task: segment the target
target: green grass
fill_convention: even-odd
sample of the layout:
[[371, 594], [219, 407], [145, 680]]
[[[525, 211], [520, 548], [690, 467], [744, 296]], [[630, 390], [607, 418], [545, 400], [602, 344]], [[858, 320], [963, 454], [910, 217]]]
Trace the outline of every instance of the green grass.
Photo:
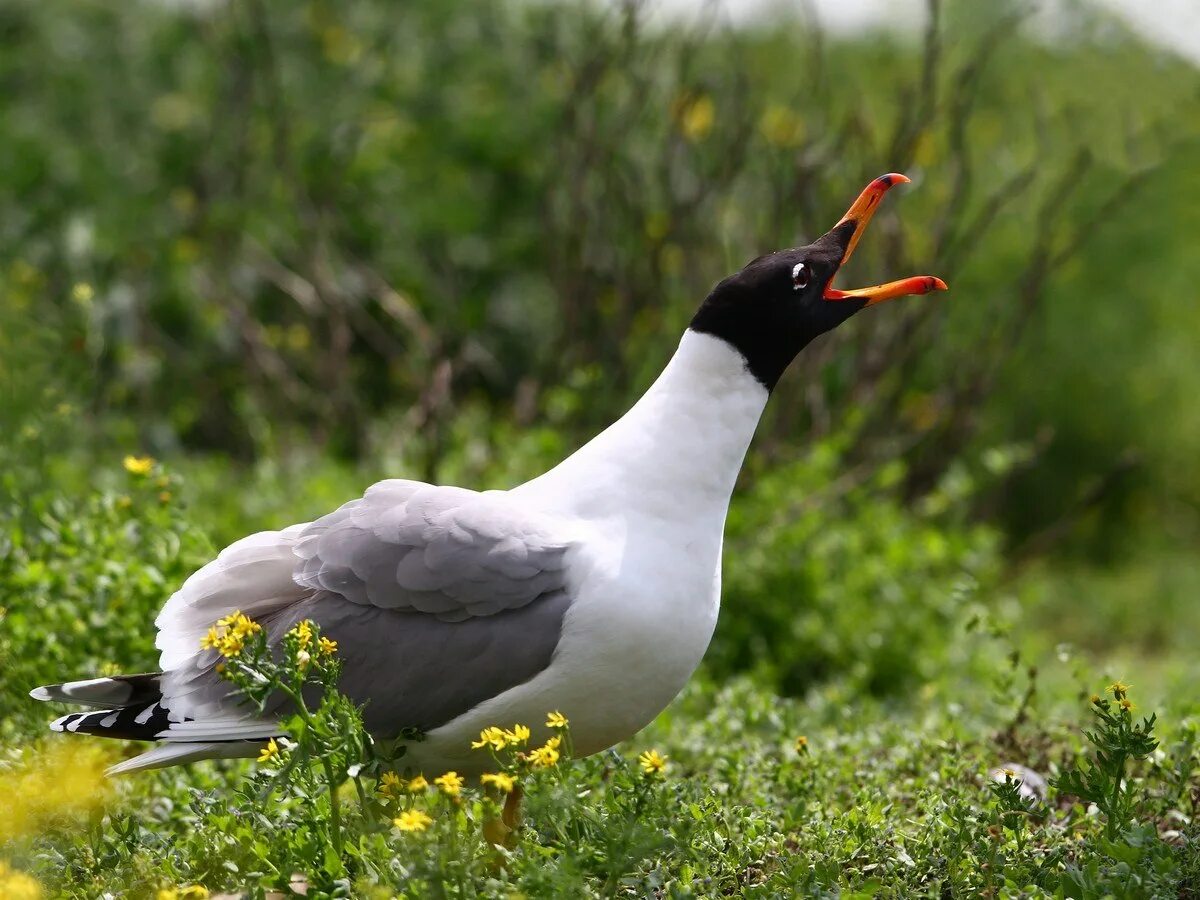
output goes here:
[[[1083, 730], [1094, 725], [1088, 697], [1112, 677], [1064, 650], [1039, 652], [1051, 630], [1025, 636], [1023, 614], [989, 580], [971, 590], [903, 559], [926, 560], [931, 544], [971, 540], [956, 525], [851, 503], [843, 508], [864, 559], [889, 556], [866, 537], [876, 531], [924, 550], [892, 549], [900, 612], [863, 605], [854, 618], [829, 616], [822, 672], [808, 671], [805, 689], [788, 698], [777, 691], [794, 656], [765, 649], [779, 664], [741, 677], [726, 665], [753, 636], [755, 621], [768, 632], [780, 612], [760, 610], [759, 580], [817, 613], [849, 597], [779, 581], [777, 559], [796, 559], [796, 544], [818, 546], [799, 517], [770, 525], [756, 511], [772, 491], [770, 478], [740, 498], [733, 521], [752, 524], [768, 554], [730, 558], [731, 590], [712, 660], [674, 705], [638, 738], [608, 753], [537, 770], [510, 758], [504, 764], [527, 788], [524, 825], [503, 852], [483, 841], [481, 827], [496, 801], [468, 786], [457, 799], [433, 789], [391, 800], [377, 789], [386, 749], [368, 742], [337, 695], [294, 735], [278, 763], [212, 763], [104, 782], [100, 770], [133, 748], [44, 732], [51, 710], [24, 697], [29, 686], [67, 676], [153, 667], [152, 615], [164, 596], [215, 549], [209, 531], [227, 535], [257, 523], [268, 500], [282, 516], [313, 501], [282, 496], [274, 474], [248, 474], [238, 501], [203, 474], [213, 462], [191, 462], [195, 481], [157, 468], [147, 476], [126, 473], [116, 458], [91, 469], [95, 489], [75, 494], [29, 479], [52, 459], [34, 454], [8, 469], [0, 585], [6, 606], [0, 638], [0, 732], [8, 749], [0, 765], [0, 791], [12, 813], [0, 835], [0, 860], [40, 881], [47, 897], [156, 896], [194, 886], [257, 897], [301, 879], [312, 896], [800, 896], [1174, 896], [1200, 886], [1193, 846], [1199, 709], [1188, 690], [1142, 678], [1141, 667], [1121, 671], [1163, 745], [1146, 760], [1131, 760], [1113, 819], [1052, 787], [1046, 800], [1027, 805], [989, 773], [1014, 762], [1054, 780], [1095, 755]], [[915, 667], [892, 685], [875, 683], [897, 652], [870, 635], [890, 629], [894, 615], [916, 615], [922, 601], [938, 609], [907, 637]], [[422, 831], [402, 832], [392, 823], [406, 807], [426, 812], [432, 823]], [[337, 485], [354, 478], [337, 467], [313, 466], [315, 482]], [[668, 757], [663, 773], [647, 774], [636, 760], [648, 748]], [[834, 539], [831, 554], [812, 556], [836, 575], [846, 539]], [[950, 567], [965, 578], [967, 556]]]

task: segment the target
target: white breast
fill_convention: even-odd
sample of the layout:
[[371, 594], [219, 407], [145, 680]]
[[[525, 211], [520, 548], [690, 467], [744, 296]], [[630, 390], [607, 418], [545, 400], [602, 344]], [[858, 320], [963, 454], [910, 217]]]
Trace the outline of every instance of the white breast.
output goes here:
[[486, 754], [469, 752], [469, 744], [485, 726], [526, 724], [535, 729], [535, 741], [548, 733], [540, 727], [549, 711], [559, 710], [569, 717], [577, 754], [595, 753], [635, 734], [671, 702], [698, 665], [711, 638], [719, 609], [721, 545], [729, 498], [748, 445], [767, 398], [767, 391], [747, 370], [742, 356], [723, 340], [688, 331], [666, 370], [628, 414], [553, 470], [511, 492], [515, 500], [560, 518], [577, 543], [569, 561], [572, 600], [552, 664], [535, 678], [488, 701], [429, 734], [427, 740], [410, 748], [417, 766], [475, 772], [489, 761]]

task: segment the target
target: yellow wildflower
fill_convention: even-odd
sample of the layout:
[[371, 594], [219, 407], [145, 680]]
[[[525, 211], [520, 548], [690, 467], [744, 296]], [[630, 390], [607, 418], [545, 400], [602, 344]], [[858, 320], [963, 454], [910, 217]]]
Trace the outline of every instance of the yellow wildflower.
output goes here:
[[86, 304], [94, 298], [94, 288], [89, 284], [85, 282], [78, 282], [73, 286], [71, 295], [73, 300], [82, 304]]
[[1112, 693], [1115, 699], [1120, 700], [1125, 699], [1131, 685], [1127, 684], [1120, 680], [1117, 680], [1106, 689]]
[[567, 727], [569, 723], [567, 717], [558, 711], [549, 712], [545, 725], [550, 728], [562, 729]]
[[1089, 699], [1090, 703], [1094, 705], [1098, 705], [1102, 702], [1100, 696], [1096, 694], [1092, 694]]
[[423, 811], [417, 810], [407, 810], [398, 817], [393, 820], [394, 825], [400, 830], [406, 832], [419, 832], [425, 830], [433, 821], [431, 817]]
[[652, 749], [643, 753], [638, 757], [638, 761], [643, 771], [647, 774], [653, 775], [662, 773], [665, 769], [667, 765], [667, 757], [659, 754], [657, 750]]
[[560, 758], [559, 747], [562, 738], [554, 737], [549, 740], [542, 746], [535, 749], [528, 754], [527, 759], [536, 768], [548, 768], [556, 765]]
[[318, 645], [319, 652], [323, 655], [333, 655], [337, 650], [337, 642], [322, 636], [319, 640]]
[[250, 635], [261, 631], [261, 625], [239, 612], [235, 612], [216, 622], [200, 641], [201, 649], [217, 649], [224, 657], [235, 657], [244, 649], [245, 639]]
[[261, 625], [239, 611], [236, 611], [215, 623], [220, 627], [244, 637], [261, 631]]
[[492, 785], [496, 787], [501, 791], [505, 793], [511, 793], [515, 786], [515, 779], [510, 775], [506, 773], [484, 773], [479, 780], [485, 785]]
[[218, 648], [222, 655], [230, 658], [238, 656], [244, 647], [244, 638], [241, 634], [234, 632], [230, 632], [221, 637], [221, 642]]
[[808, 752], [808, 738], [804, 735], [800, 735], [795, 738], [794, 745], [795, 752], [803, 754]]
[[416, 793], [424, 790], [428, 788], [429, 784], [423, 775], [417, 775], [417, 776], [408, 781], [406, 788], [410, 793]]
[[496, 751], [503, 750], [507, 745], [504, 731], [496, 726], [489, 726], [481, 731], [479, 739], [471, 744], [472, 749], [478, 749], [489, 746]]
[[257, 761], [260, 763], [270, 762], [276, 759], [280, 753], [280, 749], [275, 739], [271, 738], [266, 746], [261, 750]]
[[11, 868], [6, 862], [0, 860], [0, 895], [8, 900], [41, 900], [43, 893], [39, 882], [25, 873]]
[[529, 738], [529, 725], [513, 725], [511, 731], [504, 732], [504, 737], [511, 744], [521, 744], [526, 743]]
[[1121, 709], [1127, 711], [1131, 711], [1136, 708], [1134, 703], [1127, 698], [1125, 698], [1120, 701], [1119, 705]]
[[[112, 794], [111, 783], [103, 774], [106, 767], [116, 761], [107, 746], [91, 747], [83, 742], [49, 742], [36, 751], [30, 746], [27, 753], [7, 752], [5, 762], [0, 771], [0, 849], [11, 842], [42, 833], [50, 823], [85, 819], [103, 809]], [[0, 897], [7, 896], [0, 888]]]
[[128, 473], [141, 477], [148, 475], [152, 470], [155, 464], [155, 460], [149, 456], [137, 457], [130, 455], [126, 455], [123, 460], [123, 466]]
[[293, 635], [297, 637], [300, 649], [306, 649], [311, 642], [313, 636], [312, 627], [312, 622], [306, 619], [301, 621], [288, 632], [289, 635]]
[[386, 772], [381, 777], [378, 789], [380, 793], [393, 796], [399, 794], [401, 786], [401, 780], [395, 772]]
[[527, 726], [520, 724], [515, 724], [512, 730], [507, 730], [503, 732], [506, 742], [510, 745], [515, 745], [522, 744], [528, 741], [531, 735], [531, 731]]
[[207, 900], [210, 895], [208, 889], [201, 885], [190, 885], [180, 888], [171, 887], [160, 889], [156, 894], [156, 900]]
[[449, 771], [435, 779], [434, 783], [439, 786], [442, 791], [449, 796], [458, 796], [460, 793], [465, 780], [454, 771]]
[[703, 94], [698, 96], [689, 96], [676, 101], [676, 115], [680, 130], [689, 141], [701, 141], [710, 133], [715, 120], [715, 107], [712, 98]]

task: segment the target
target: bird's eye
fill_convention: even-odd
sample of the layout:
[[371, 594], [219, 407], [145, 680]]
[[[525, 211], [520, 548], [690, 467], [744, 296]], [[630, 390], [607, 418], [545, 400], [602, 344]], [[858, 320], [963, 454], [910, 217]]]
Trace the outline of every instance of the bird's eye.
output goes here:
[[805, 288], [809, 285], [811, 278], [811, 271], [805, 263], [801, 262], [796, 264], [792, 271], [792, 277], [794, 290], [801, 290]]

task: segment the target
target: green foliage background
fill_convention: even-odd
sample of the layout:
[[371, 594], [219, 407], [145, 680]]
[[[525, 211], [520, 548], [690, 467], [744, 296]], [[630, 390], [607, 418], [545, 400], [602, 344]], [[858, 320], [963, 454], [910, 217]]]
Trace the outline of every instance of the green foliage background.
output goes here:
[[[383, 476], [404, 475], [480, 487], [506, 487], [544, 470], [622, 412], [656, 375], [708, 287], [753, 256], [821, 234], [870, 176], [902, 170], [915, 182], [891, 197], [843, 280], [865, 284], [920, 271], [944, 276], [952, 292], [875, 309], [807, 350], [775, 392], [729, 516], [723, 619], [698, 686], [654, 727], [653, 738], [729, 790], [697, 827], [768, 832], [718, 860], [729, 872], [695, 874], [696, 860], [633, 854], [603, 871], [567, 863], [559, 890], [603, 893], [622, 878], [702, 894], [788, 873], [787, 890], [974, 891], [970, 865], [938, 869], [939, 837], [915, 868], [850, 849], [837, 866], [795, 833], [829, 828], [846, 841], [906, 846], [901, 817], [940, 822], [924, 774], [899, 789], [885, 773], [916, 753], [955, 756], [935, 764], [983, 830], [992, 811], [972, 780], [1006, 754], [1054, 771], [1077, 751], [1069, 727], [1101, 673], [1130, 675], [1145, 703], [1167, 706], [1167, 738], [1192, 733], [1200, 495], [1196, 284], [1200, 284], [1200, 72], [1146, 46], [1088, 8], [1065, 7], [1052, 32], [1020, 3], [932, 3], [923, 33], [831, 36], [801, 15], [739, 29], [649, 22], [641, 7], [377, 0], [168, 4], [13, 0], [0, 5], [0, 504], [0, 732], [14, 766], [40, 752], [44, 713], [23, 698], [30, 685], [105, 670], [153, 668], [152, 613], [189, 572], [237, 536], [319, 515]], [[123, 883], [156, 890], [153, 841], [175, 841], [171, 880], [221, 880], [198, 863], [215, 850], [162, 835], [184, 826], [165, 814], [132, 836], [108, 868], [86, 861], [70, 827], [13, 846], [12, 858], [75, 872], [56, 887], [82, 896]], [[770, 760], [797, 729], [826, 732], [819, 787], [803, 802]], [[148, 790], [181, 798], [239, 776], [202, 769], [121, 789], [126, 811]], [[1132, 896], [1188, 884], [1200, 867], [1137, 858]], [[1152, 824], [1187, 805], [1190, 768], [1158, 794]], [[125, 453], [149, 453], [164, 463], [149, 480], [121, 471]], [[1113, 888], [1113, 847], [1094, 850], [1096, 890]], [[868, 815], [854, 782], [870, 769], [878, 790]], [[752, 709], [769, 748], [742, 734], [739, 715]]]

